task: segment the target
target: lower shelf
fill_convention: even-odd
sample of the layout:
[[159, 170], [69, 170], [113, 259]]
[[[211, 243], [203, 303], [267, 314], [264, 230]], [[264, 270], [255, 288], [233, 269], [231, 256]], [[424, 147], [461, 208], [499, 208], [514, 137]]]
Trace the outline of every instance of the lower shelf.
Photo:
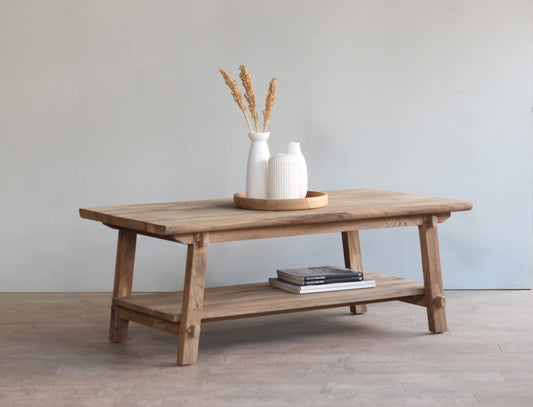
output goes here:
[[[367, 303], [393, 300], [424, 295], [424, 283], [381, 274], [367, 272], [364, 277], [376, 281], [376, 288], [371, 288], [308, 294], [293, 294], [271, 287], [266, 283], [250, 284], [206, 289], [202, 314], [202, 321], [208, 321], [257, 316], [281, 313], [342, 306], [357, 303]], [[168, 292], [164, 293], [139, 294], [126, 297], [118, 297], [113, 299], [113, 304], [123, 309], [134, 311], [133, 315], [143, 315], [171, 323], [179, 323], [181, 314], [182, 292]]]

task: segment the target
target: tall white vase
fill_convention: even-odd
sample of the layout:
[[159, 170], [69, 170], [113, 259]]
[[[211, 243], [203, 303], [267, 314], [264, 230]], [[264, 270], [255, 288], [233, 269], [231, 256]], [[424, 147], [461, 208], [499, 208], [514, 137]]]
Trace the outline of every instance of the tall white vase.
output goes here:
[[296, 156], [298, 160], [299, 176], [299, 194], [298, 198], [305, 198], [308, 190], [308, 178], [306, 161], [301, 151], [301, 147], [299, 142], [289, 142], [288, 149], [288, 154]]
[[297, 157], [293, 155], [278, 153], [270, 158], [268, 168], [268, 199], [298, 199], [300, 193], [299, 170], [299, 163]]
[[268, 161], [270, 157], [270, 153], [267, 141], [270, 135], [270, 132], [260, 133], [249, 132], [248, 134], [251, 141], [248, 158], [246, 180], [246, 195], [248, 198], [267, 199], [267, 187], [268, 165]]

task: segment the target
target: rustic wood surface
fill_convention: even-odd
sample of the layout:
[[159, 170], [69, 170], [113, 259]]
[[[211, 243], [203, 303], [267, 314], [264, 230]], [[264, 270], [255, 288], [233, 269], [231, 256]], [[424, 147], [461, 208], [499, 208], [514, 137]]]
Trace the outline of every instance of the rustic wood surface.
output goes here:
[[[366, 272], [365, 277], [376, 281], [376, 288], [305, 294], [295, 294], [271, 287], [266, 283], [259, 283], [224, 287], [206, 288], [203, 304], [202, 321], [208, 321], [265, 315], [347, 305], [355, 303], [375, 302], [413, 296], [424, 296], [424, 287], [423, 283], [371, 272]], [[141, 294], [116, 298], [112, 301], [116, 306], [175, 323], [180, 322], [183, 292], [167, 292], [163, 293]]]
[[429, 330], [434, 333], [441, 333], [447, 330], [446, 312], [444, 306], [445, 302], [437, 297], [443, 297], [443, 288], [438, 238], [437, 227], [437, 221], [434, 216], [430, 216], [422, 226], [419, 226], [419, 232], [425, 291]]
[[[136, 233], [128, 230], [120, 230], [118, 238], [115, 271], [113, 294], [114, 297], [121, 296], [128, 296], [131, 294], [133, 278], [134, 265], [136, 245]], [[121, 342], [127, 340], [128, 324], [128, 320], [121, 318], [115, 306], [112, 306], [110, 321], [109, 338], [112, 342]]]
[[[108, 226], [119, 229], [119, 238], [111, 319], [110, 338], [113, 342], [126, 340], [129, 320], [179, 335], [178, 363], [184, 365], [197, 363], [201, 322], [292, 312], [349, 305], [353, 313], [366, 312], [366, 303], [399, 300], [426, 307], [430, 332], [446, 332], [445, 299], [443, 295], [437, 232], [437, 224], [447, 219], [451, 212], [470, 210], [473, 203], [449, 199], [427, 197], [372, 189], [329, 191], [329, 206], [320, 209], [296, 211], [260, 211], [235, 208], [231, 199], [80, 209], [80, 215], [85, 218], [100, 221]], [[208, 243], [318, 233], [341, 232], [346, 267], [363, 270], [358, 230], [413, 225], [419, 226], [424, 283], [378, 274], [365, 272], [366, 278], [376, 279], [376, 288], [297, 295], [273, 288], [264, 283], [205, 289], [205, 273]], [[131, 296], [136, 233], [188, 244], [188, 252], [184, 288], [183, 292]]]
[[[253, 228], [226, 230], [206, 232], [209, 236], [209, 242], [213, 243], [246, 240], [281, 237], [303, 235], [375, 229], [414, 226], [419, 226], [423, 224], [425, 215], [412, 215], [410, 216], [387, 217], [379, 218], [338, 221], [323, 223], [315, 223], [295, 224], [289, 220], [283, 225]], [[192, 243], [194, 238], [194, 233], [173, 235], [159, 235], [142, 232], [137, 233], [172, 241], [188, 244]], [[449, 212], [436, 215], [439, 223], [448, 219], [451, 215]]]
[[[363, 267], [360, 243], [359, 234], [358, 230], [352, 231], [345, 231], [341, 233], [345, 263], [345, 267], [349, 268], [356, 271], [363, 271]], [[351, 312], [356, 315], [365, 313], [367, 310], [366, 304], [352, 304], [350, 307]]]
[[359, 189], [357, 190], [327, 191], [330, 203], [326, 207], [312, 210], [292, 211], [258, 211], [235, 208], [232, 199], [227, 199], [132, 205], [79, 209], [81, 217], [124, 228], [160, 235], [167, 235], [255, 228], [293, 224], [316, 224], [343, 221], [395, 217], [426, 214], [431, 215], [472, 209], [472, 203], [450, 199], [427, 197], [409, 194], [372, 189]]
[[178, 350], [177, 363], [181, 365], [187, 365], [196, 363], [197, 359], [204, 294], [207, 254], [207, 242], [204, 240], [205, 236], [199, 235], [195, 241], [188, 246], [185, 276], [184, 289], [181, 300], [181, 322], [179, 332], [179, 345]]

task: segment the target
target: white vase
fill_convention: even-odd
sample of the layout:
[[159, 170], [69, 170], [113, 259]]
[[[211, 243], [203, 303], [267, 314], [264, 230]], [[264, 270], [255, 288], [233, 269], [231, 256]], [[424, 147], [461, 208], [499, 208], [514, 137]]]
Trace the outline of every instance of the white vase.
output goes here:
[[299, 164], [297, 156], [279, 153], [270, 158], [268, 166], [268, 199], [295, 199], [299, 198], [300, 191], [299, 168]]
[[270, 132], [260, 133], [249, 132], [248, 134], [251, 141], [248, 158], [246, 180], [246, 195], [248, 198], [267, 199], [267, 187], [268, 165], [268, 161], [270, 157], [270, 153], [267, 141], [270, 135]]
[[297, 157], [298, 161], [299, 173], [299, 194], [298, 198], [305, 198], [308, 190], [308, 178], [306, 161], [301, 151], [301, 147], [299, 142], [289, 142], [288, 149], [288, 154], [292, 155]]

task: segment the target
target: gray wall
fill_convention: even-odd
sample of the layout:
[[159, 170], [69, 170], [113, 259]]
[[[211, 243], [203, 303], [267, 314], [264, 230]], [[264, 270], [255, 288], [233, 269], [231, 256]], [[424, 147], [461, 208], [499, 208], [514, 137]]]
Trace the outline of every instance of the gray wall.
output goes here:
[[[532, 2], [515, 0], [471, 1], [390, 0], [386, 1], [5, 1], [0, 1], [0, 184], [2, 223], [0, 238], [0, 291], [100, 291], [111, 290], [117, 232], [78, 217], [78, 207], [229, 197], [243, 188], [248, 143], [247, 128], [216, 69], [221, 66], [236, 76], [239, 63], [248, 64], [261, 105], [271, 76], [279, 77], [278, 97], [271, 121], [271, 152], [284, 151], [289, 140], [300, 140], [308, 162], [311, 190], [371, 187], [474, 201], [474, 211], [456, 214], [439, 228], [444, 279], [446, 288], [531, 288], [532, 274], [532, 79], [533, 69]], [[335, 234], [211, 245], [208, 263], [208, 286], [265, 280], [279, 267], [343, 263], [339, 236]], [[421, 279], [417, 229], [361, 232], [365, 269]], [[134, 290], [168, 290], [181, 288], [186, 247], [140, 237], [138, 247]]]

